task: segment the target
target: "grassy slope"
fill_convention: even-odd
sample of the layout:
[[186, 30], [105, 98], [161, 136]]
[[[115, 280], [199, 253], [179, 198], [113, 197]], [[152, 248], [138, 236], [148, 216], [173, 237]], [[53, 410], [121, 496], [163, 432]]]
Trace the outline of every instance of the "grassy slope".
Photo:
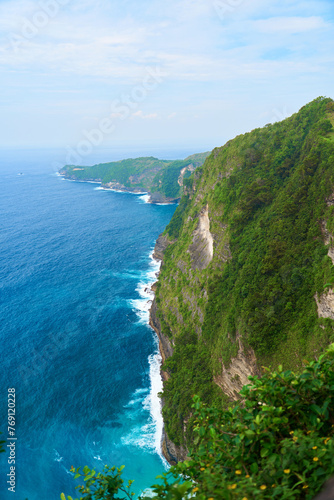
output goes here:
[[[219, 388], [213, 383], [213, 374], [221, 372], [221, 360], [227, 366], [238, 351], [237, 335], [242, 337], [244, 345], [254, 349], [260, 366], [283, 364], [285, 368], [300, 369], [303, 357], [313, 357], [334, 339], [332, 321], [318, 318], [314, 294], [322, 292], [325, 283], [334, 282], [334, 267], [328, 256], [321, 231], [321, 220], [328, 220], [328, 227], [332, 230], [332, 207], [327, 206], [326, 199], [334, 190], [334, 145], [331, 139], [333, 133], [330, 123], [333, 119], [334, 105], [332, 100], [319, 98], [303, 108], [289, 119], [235, 138], [223, 147], [214, 150], [203, 166], [186, 182], [189, 195], [183, 199], [166, 231], [175, 242], [167, 249], [157, 292], [157, 300], [163, 331], [173, 339], [175, 350], [165, 367], [171, 376], [164, 389], [164, 416], [169, 437], [178, 445], [184, 441], [183, 428], [189, 417], [191, 395], [197, 393], [207, 402], [222, 405], [222, 399]], [[200, 212], [207, 204], [209, 208], [210, 229], [215, 241], [214, 259], [205, 270], [192, 269], [189, 250]]]

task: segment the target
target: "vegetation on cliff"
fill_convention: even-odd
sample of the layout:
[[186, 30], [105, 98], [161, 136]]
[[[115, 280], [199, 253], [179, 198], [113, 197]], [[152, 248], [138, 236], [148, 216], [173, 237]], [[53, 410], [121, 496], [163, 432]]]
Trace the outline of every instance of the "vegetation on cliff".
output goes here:
[[[283, 372], [282, 366], [275, 372], [266, 371], [262, 378], [252, 377], [251, 382], [240, 391], [243, 401], [223, 411], [204, 405], [197, 396], [193, 398], [194, 423], [195, 438], [189, 458], [184, 462], [172, 467], [168, 473], [160, 477], [163, 481], [153, 487], [153, 494], [148, 497], [160, 500], [185, 500], [190, 498], [199, 500], [266, 499], [277, 498], [287, 500], [312, 499], [326, 481], [334, 472], [334, 345], [316, 361], [306, 364], [302, 373], [297, 375], [291, 371]], [[131, 498], [131, 481], [125, 486], [121, 477], [122, 468], [105, 468], [101, 474], [87, 467], [81, 472], [73, 468], [72, 472], [84, 478], [84, 486], [80, 487], [81, 500]], [[146, 498], [144, 493], [141, 498]]]
[[162, 367], [168, 375], [163, 394], [164, 406], [163, 413], [168, 437], [179, 446], [191, 443], [194, 416], [190, 397], [196, 393], [207, 403], [221, 409], [226, 407], [226, 394], [234, 400], [248, 376], [257, 374], [261, 365], [301, 370], [303, 357], [312, 358], [326, 348], [333, 339], [334, 304], [332, 286], [334, 282], [334, 267], [331, 258], [331, 234], [333, 230], [334, 154], [333, 128], [334, 104], [331, 99], [318, 98], [281, 123], [276, 123], [240, 136], [213, 151], [203, 166], [184, 182], [185, 195], [164, 234], [169, 240], [156, 292], [157, 314], [161, 327], [161, 334], [168, 339], [174, 352]]
[[[202, 166], [183, 182], [184, 196], [162, 238], [163, 264], [157, 287], [152, 324], [159, 334], [161, 346], [165, 346], [163, 410], [167, 438], [183, 449], [188, 448], [189, 456], [160, 478], [162, 483], [153, 486], [153, 498], [169, 500], [195, 498], [199, 500], [273, 498], [311, 500], [334, 471], [334, 346], [330, 347], [325, 356], [320, 355], [334, 339], [334, 248], [332, 235], [334, 230], [334, 101], [320, 97], [304, 107], [289, 119], [237, 137], [222, 147], [215, 149]], [[86, 487], [81, 488], [82, 500], [124, 498], [132, 495], [122, 481], [120, 468], [98, 474], [86, 468], [83, 473]], [[316, 360], [305, 363], [304, 358]]]
[[87, 180], [100, 182], [107, 187], [110, 184], [122, 189], [141, 191], [147, 191], [156, 196], [157, 200], [170, 199], [176, 199], [181, 198], [183, 178], [189, 176], [191, 171], [202, 165], [209, 153], [200, 153], [191, 156], [183, 160], [169, 161], [171, 160], [162, 160], [152, 157], [144, 157], [100, 164], [88, 167], [68, 165], [61, 169], [60, 173], [70, 179], [83, 181]]

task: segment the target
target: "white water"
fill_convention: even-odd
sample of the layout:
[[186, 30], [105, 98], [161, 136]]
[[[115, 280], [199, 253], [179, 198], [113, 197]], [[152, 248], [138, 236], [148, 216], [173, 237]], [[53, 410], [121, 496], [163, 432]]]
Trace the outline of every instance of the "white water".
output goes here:
[[[124, 437], [124, 443], [143, 447], [155, 453], [158, 453], [166, 468], [170, 467], [162, 454], [161, 446], [163, 430], [163, 423], [161, 401], [158, 394], [163, 391], [163, 384], [160, 372], [162, 360], [159, 350], [158, 340], [156, 337], [156, 352], [149, 356], [150, 376], [150, 390], [148, 395], [144, 398], [140, 396], [142, 389], [137, 390], [129, 404], [130, 405], [135, 405], [139, 403], [146, 409], [150, 410], [150, 419], [149, 423], [135, 430], [132, 429], [131, 434]], [[153, 250], [150, 255], [150, 268], [145, 274], [138, 284], [136, 289], [139, 293], [140, 299], [131, 300], [131, 304], [137, 314], [140, 323], [149, 325], [149, 314], [152, 302], [154, 298], [154, 293], [151, 288], [156, 281], [160, 270], [161, 262], [153, 258]]]

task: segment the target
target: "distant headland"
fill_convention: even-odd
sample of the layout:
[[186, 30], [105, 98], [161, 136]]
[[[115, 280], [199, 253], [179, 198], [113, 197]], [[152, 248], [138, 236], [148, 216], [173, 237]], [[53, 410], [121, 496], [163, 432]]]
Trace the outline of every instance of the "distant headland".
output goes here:
[[134, 159], [127, 159], [114, 162], [97, 164], [92, 166], [66, 165], [58, 173], [68, 179], [79, 181], [88, 181], [100, 183], [102, 188], [137, 193], [145, 192], [149, 194], [149, 203], [174, 203], [180, 200], [183, 193], [183, 187], [186, 180], [196, 169], [202, 166], [206, 158], [209, 156], [210, 152], [206, 152], [192, 155], [183, 160], [161, 160], [154, 157], [142, 157]]

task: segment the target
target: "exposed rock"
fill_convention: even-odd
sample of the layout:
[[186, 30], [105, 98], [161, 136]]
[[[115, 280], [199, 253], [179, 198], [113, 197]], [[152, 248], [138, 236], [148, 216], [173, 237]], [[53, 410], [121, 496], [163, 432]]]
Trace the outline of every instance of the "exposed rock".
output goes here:
[[175, 465], [177, 462], [185, 460], [188, 454], [187, 448], [183, 446], [176, 446], [168, 437], [164, 430], [162, 441], [162, 448], [163, 454], [167, 460], [171, 465]]
[[184, 273], [187, 269], [187, 265], [184, 261], [180, 260], [177, 263], [178, 268]]
[[178, 183], [181, 188], [183, 186], [183, 182], [184, 176], [186, 171], [194, 172], [195, 168], [193, 164], [191, 164], [185, 167], [181, 170], [180, 175], [178, 179]]
[[128, 192], [141, 193], [143, 189], [139, 188], [127, 187], [122, 184], [118, 182], [114, 181], [115, 182], [111, 182], [105, 183], [106, 184], [101, 183], [101, 187], [105, 189], [110, 189], [119, 191]]
[[205, 208], [201, 212], [199, 216], [199, 220], [198, 225], [196, 229], [193, 234], [193, 242], [188, 251], [190, 253], [192, 261], [192, 268], [202, 270], [208, 266], [212, 260], [213, 256], [213, 243], [214, 241], [211, 233], [210, 232], [210, 221], [208, 213], [209, 211], [208, 203]]
[[328, 231], [326, 221], [322, 221], [321, 228], [324, 241], [325, 246], [326, 245], [330, 245], [328, 251], [328, 255], [331, 259], [334, 265], [334, 252], [333, 239], [333, 235]]
[[334, 291], [333, 289], [329, 289], [319, 296], [316, 293], [315, 298], [318, 309], [318, 313], [319, 317], [325, 318], [329, 318], [333, 320], [334, 320]]
[[328, 255], [332, 261], [333, 265], [334, 263], [334, 247], [332, 246], [330, 246], [328, 251]]
[[323, 489], [314, 499], [315, 500], [334, 500], [334, 477], [332, 477], [326, 482]]
[[149, 193], [150, 196], [149, 203], [155, 204], [162, 203], [168, 203], [172, 204], [176, 203], [180, 200], [179, 196], [178, 198], [173, 198], [164, 196], [162, 193], [158, 192], [152, 192], [154, 193]]
[[163, 260], [163, 256], [164, 252], [168, 246], [168, 245], [172, 243], [168, 238], [162, 234], [158, 237], [158, 238], [156, 242], [153, 254], [153, 258], [160, 260]]
[[[159, 348], [163, 362], [173, 354], [173, 348], [169, 339], [162, 333], [160, 321], [157, 316], [157, 305], [154, 298], [150, 312], [150, 326], [156, 331], [159, 341]], [[176, 446], [168, 437], [164, 428], [163, 430], [162, 443], [161, 443], [163, 455], [171, 465], [175, 465], [179, 461], [183, 461], [187, 456], [188, 450], [182, 446]], [[169, 374], [166, 372], [161, 370], [161, 374], [163, 381], [169, 380]], [[164, 403], [162, 399], [162, 406]]]
[[184, 322], [183, 317], [180, 311], [179, 304], [179, 300], [180, 300], [177, 296], [172, 299], [166, 298], [165, 301], [165, 305], [168, 310], [176, 316], [178, 324], [183, 326]]
[[331, 240], [331, 235], [328, 230], [327, 227], [326, 221], [325, 220], [321, 222], [321, 230], [323, 237], [324, 244], [326, 245], [330, 244]]
[[334, 204], [334, 193], [332, 193], [327, 199], [326, 202], [328, 207], [329, 206], [333, 206]]
[[[204, 322], [204, 311], [198, 306], [198, 302], [201, 297], [196, 296], [189, 291], [190, 292], [184, 291], [183, 292], [183, 296], [185, 300], [189, 305], [191, 310], [192, 310], [192, 317], [194, 318], [197, 313], [197, 315], [201, 324]], [[204, 297], [204, 292], [202, 296]]]
[[239, 351], [237, 357], [232, 359], [228, 368], [226, 368], [222, 363], [222, 374], [214, 376], [214, 381], [231, 399], [236, 400], [238, 399], [238, 394], [243, 386], [249, 383], [248, 377], [260, 374], [256, 364], [256, 357], [254, 352], [251, 348], [246, 355], [243, 345], [239, 336], [237, 336], [237, 340], [239, 343]]
[[[149, 323], [156, 333], [158, 337], [159, 341], [159, 347], [163, 363], [169, 357], [173, 355], [173, 348], [171, 343], [167, 336], [162, 333], [161, 325], [159, 319], [157, 315], [157, 307], [156, 300], [154, 299], [151, 306]], [[162, 376], [163, 380], [167, 380], [169, 377], [168, 373], [161, 371]]]

